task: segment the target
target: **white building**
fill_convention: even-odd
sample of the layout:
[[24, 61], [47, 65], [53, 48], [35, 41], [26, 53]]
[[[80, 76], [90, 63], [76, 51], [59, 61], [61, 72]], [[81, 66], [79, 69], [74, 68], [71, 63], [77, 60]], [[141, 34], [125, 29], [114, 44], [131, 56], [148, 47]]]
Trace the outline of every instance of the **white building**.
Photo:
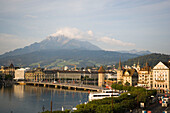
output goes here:
[[170, 88], [170, 61], [168, 62], [159, 62], [153, 69], [153, 88], [156, 89], [161, 92], [169, 92]]
[[110, 79], [117, 80], [117, 73], [115, 72], [107, 72], [106, 71], [105, 76], [108, 81]]
[[15, 76], [14, 80], [24, 80], [25, 78], [25, 73], [28, 69], [29, 71], [29, 68], [22, 68], [15, 70]]

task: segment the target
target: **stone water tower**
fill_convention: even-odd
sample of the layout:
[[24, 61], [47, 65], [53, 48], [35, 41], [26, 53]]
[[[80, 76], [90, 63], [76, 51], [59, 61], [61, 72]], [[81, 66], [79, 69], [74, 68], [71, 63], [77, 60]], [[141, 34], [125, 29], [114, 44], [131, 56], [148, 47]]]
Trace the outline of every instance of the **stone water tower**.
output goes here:
[[105, 71], [103, 67], [102, 65], [98, 71], [98, 86], [101, 87], [102, 87], [103, 84], [104, 86], [104, 80], [105, 76], [104, 78], [105, 72]]

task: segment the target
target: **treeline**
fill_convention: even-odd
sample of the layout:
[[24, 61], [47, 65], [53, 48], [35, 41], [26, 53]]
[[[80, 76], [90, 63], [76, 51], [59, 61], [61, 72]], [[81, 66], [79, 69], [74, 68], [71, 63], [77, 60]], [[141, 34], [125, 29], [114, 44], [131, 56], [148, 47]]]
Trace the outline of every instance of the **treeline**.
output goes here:
[[[77, 105], [78, 110], [73, 113], [124, 113], [124, 112], [132, 110], [138, 107], [141, 102], [145, 103], [145, 104], [149, 102], [150, 100], [151, 95], [156, 95], [156, 90], [147, 90], [143, 88], [139, 87], [125, 86], [117, 84], [113, 84], [112, 87], [113, 89], [120, 90], [125, 90], [129, 92], [127, 92], [122, 94], [118, 97], [114, 97], [112, 101], [112, 98], [107, 98], [100, 100], [94, 100], [86, 104]], [[113, 100], [113, 104], [112, 106], [112, 102]]]
[[[99, 100], [95, 100], [88, 102], [90, 103], [85, 104], [81, 104], [76, 106], [77, 110], [72, 112], [73, 113], [123, 113], [127, 111], [133, 110], [139, 107], [140, 103], [142, 102], [146, 104], [151, 102], [151, 97], [152, 95], [155, 96], [157, 92], [155, 91], [157, 90], [147, 90], [143, 88], [139, 87], [125, 86], [117, 84], [113, 84], [112, 87], [112, 88], [118, 90], [116, 91], [123, 90], [127, 91], [126, 93], [122, 93], [119, 97], [114, 97], [106, 98]], [[52, 113], [66, 113], [66, 111], [64, 112], [59, 111], [57, 112], [58, 111]], [[45, 113], [50, 113], [48, 112], [42, 112]]]
[[[164, 62], [168, 62], [170, 59], [170, 55], [161, 54], [155, 53], [152, 54], [141, 56], [134, 58], [128, 60], [123, 62], [122, 63], [123, 66], [128, 65], [129, 66], [133, 66], [133, 64], [137, 64], [139, 60], [140, 67], [141, 66], [142, 67], [147, 63], [145, 62], [149, 63], [149, 66], [153, 67], [160, 61]], [[116, 67], [118, 67], [118, 64], [116, 64]]]

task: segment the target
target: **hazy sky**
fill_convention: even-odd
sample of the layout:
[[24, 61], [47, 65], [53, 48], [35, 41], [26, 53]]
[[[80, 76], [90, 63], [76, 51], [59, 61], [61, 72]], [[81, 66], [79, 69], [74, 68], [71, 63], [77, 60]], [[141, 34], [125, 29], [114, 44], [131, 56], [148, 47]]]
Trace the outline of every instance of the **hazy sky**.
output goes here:
[[129, 50], [133, 49], [142, 50], [149, 50], [153, 52], [159, 52], [163, 53], [170, 54], [170, 0], [0, 0], [0, 54], [14, 49], [23, 47], [32, 43], [41, 41], [50, 35], [56, 35], [61, 34], [74, 38], [88, 41], [98, 46], [103, 49], [108, 50]]

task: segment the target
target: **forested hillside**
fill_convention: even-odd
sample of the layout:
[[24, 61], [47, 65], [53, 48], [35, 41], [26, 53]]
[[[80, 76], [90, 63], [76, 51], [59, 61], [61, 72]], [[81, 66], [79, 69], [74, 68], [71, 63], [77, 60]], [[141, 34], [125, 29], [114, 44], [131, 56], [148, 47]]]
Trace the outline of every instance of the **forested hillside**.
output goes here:
[[[127, 61], [122, 62], [122, 65], [126, 65], [131, 66], [135, 63], [136, 65], [138, 62], [139, 61], [140, 66], [144, 67], [143, 66], [147, 61], [151, 67], [155, 66], [159, 61], [166, 62], [168, 62], [170, 59], [170, 55], [161, 54], [157, 53], [154, 53], [152, 54], [141, 56], [127, 60]], [[118, 67], [118, 64], [116, 64], [116, 67]]]

